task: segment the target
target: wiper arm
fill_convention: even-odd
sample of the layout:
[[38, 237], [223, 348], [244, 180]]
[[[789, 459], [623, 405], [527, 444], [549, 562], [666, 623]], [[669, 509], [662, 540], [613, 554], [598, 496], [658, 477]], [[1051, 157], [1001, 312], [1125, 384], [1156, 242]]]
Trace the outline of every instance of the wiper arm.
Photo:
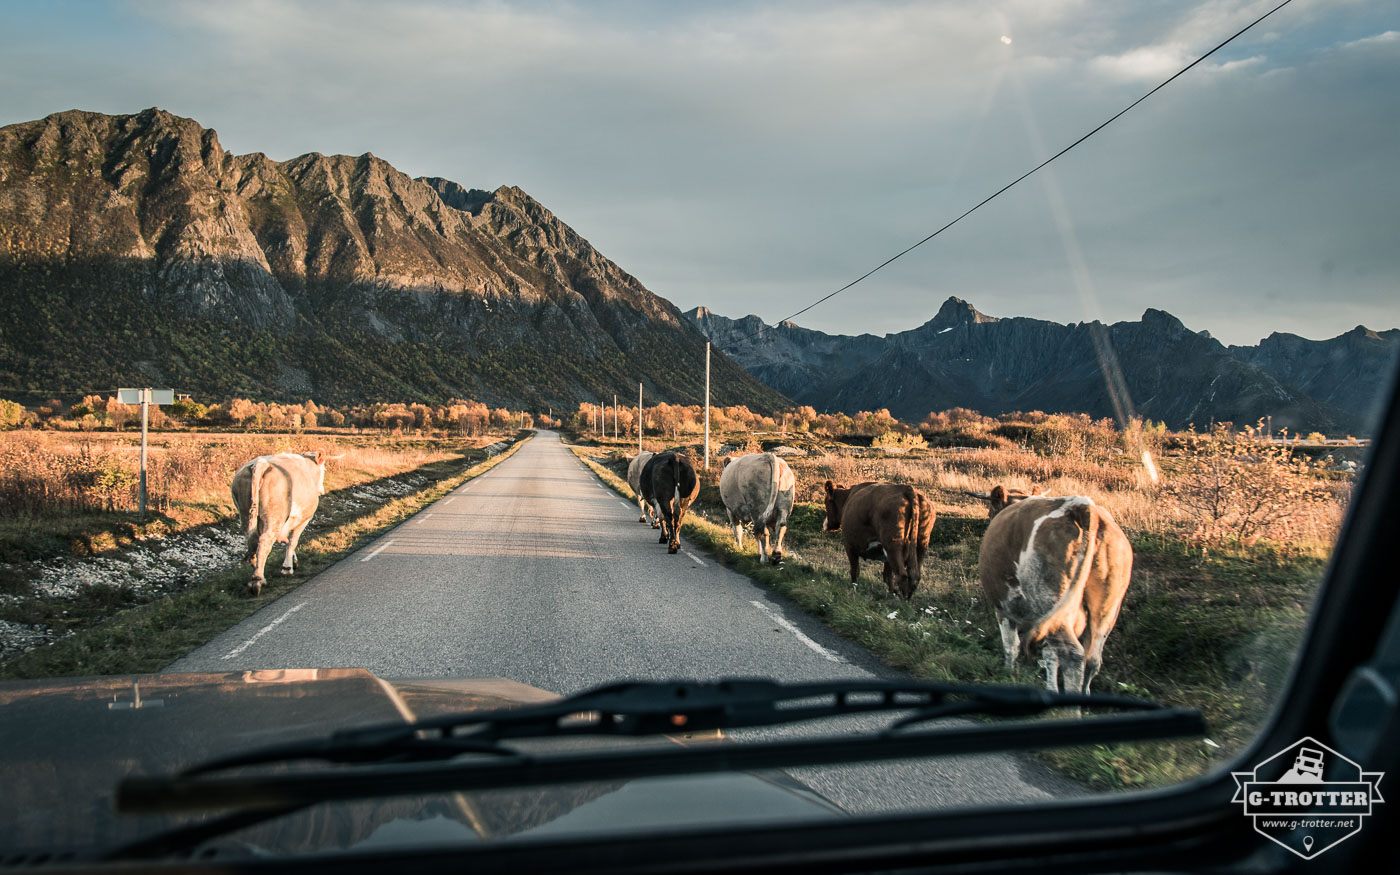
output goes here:
[[914, 710], [913, 714], [890, 725], [889, 730], [944, 717], [965, 714], [1005, 717], [1033, 716], [1058, 707], [1108, 707], [1127, 710], [1160, 710], [1162, 706], [1148, 700], [1114, 695], [1061, 693], [1023, 686], [881, 681], [837, 681], [786, 684], [764, 679], [729, 679], [716, 682], [625, 682], [599, 687], [555, 702], [523, 708], [461, 713], [407, 723], [384, 724], [340, 730], [322, 739], [275, 746], [208, 761], [178, 773], [184, 778], [245, 766], [302, 760], [357, 764], [447, 759], [469, 753], [516, 756], [515, 750], [499, 745], [504, 740], [583, 735], [640, 736], [763, 726], [868, 712]]
[[[116, 804], [121, 811], [144, 812], [280, 807], [328, 801], [421, 793], [478, 790], [713, 771], [782, 768], [1202, 735], [1205, 722], [1195, 710], [1170, 709], [1146, 700], [1111, 695], [1058, 693], [1027, 687], [879, 681], [783, 684], [762, 679], [712, 682], [616, 683], [542, 706], [454, 715], [411, 723], [346, 730], [316, 742], [276, 747], [204, 763], [173, 777], [128, 777], [117, 787]], [[875, 734], [754, 743], [544, 754], [519, 752], [499, 743], [507, 739], [599, 735], [636, 736], [787, 723], [866, 712], [913, 710], [911, 714]], [[910, 731], [909, 725], [954, 714], [1028, 717], [1057, 707], [1110, 707], [1147, 713], [1059, 721], [961, 726], [931, 731]], [[355, 764], [402, 763], [388, 768], [219, 776], [208, 773], [236, 767], [306, 759]], [[416, 764], [404, 761], [448, 759], [464, 752], [490, 754], [457, 763]]]

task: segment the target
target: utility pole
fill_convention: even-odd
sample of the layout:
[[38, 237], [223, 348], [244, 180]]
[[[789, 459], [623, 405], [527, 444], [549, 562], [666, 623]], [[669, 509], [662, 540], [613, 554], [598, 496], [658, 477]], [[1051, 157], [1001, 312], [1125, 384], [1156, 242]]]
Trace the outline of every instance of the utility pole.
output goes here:
[[706, 347], [705, 394], [704, 433], [704, 467], [708, 470], [710, 466], [710, 378], [711, 344], [707, 341]]
[[616, 440], [619, 436], [619, 431], [620, 409], [618, 399], [616, 394], [614, 394], [614, 437]]
[[642, 443], [643, 421], [642, 417], [643, 403], [643, 384], [639, 381], [638, 408], [637, 426], [638, 440], [638, 453], [642, 452]]

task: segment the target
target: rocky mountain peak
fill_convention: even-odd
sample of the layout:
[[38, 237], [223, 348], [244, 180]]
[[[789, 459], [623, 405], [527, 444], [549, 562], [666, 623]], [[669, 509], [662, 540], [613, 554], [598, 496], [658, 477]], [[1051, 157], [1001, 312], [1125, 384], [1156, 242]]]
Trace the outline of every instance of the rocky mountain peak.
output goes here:
[[979, 312], [968, 302], [955, 296], [951, 296], [944, 301], [937, 313], [927, 326], [939, 330], [965, 324], [978, 324], [998, 321], [995, 317], [991, 317]]
[[[71, 393], [123, 381], [135, 362], [154, 362], [180, 389], [220, 396], [234, 391], [265, 397], [310, 389], [317, 399], [346, 401], [475, 398], [495, 404], [545, 403], [560, 407], [646, 382], [648, 397], [691, 404], [703, 389], [704, 341], [671, 304], [649, 291], [518, 186], [486, 192], [437, 177], [413, 179], [369, 151], [357, 156], [307, 153], [287, 161], [224, 152], [214, 130], [154, 107], [128, 116], [72, 111], [0, 128], [0, 317], [21, 323], [37, 312], [38, 324], [21, 339], [0, 337], [0, 381]], [[714, 369], [721, 402], [772, 409], [786, 400], [721, 356]]]

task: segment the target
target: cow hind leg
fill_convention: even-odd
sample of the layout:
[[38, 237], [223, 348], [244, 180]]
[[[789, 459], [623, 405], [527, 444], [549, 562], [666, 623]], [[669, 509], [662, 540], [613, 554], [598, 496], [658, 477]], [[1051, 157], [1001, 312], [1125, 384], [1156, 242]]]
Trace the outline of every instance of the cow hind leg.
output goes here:
[[294, 573], [298, 562], [296, 551], [300, 537], [309, 523], [309, 519], [299, 524], [291, 533], [288, 542], [286, 553], [282, 564], [281, 573], [286, 576]]
[[781, 564], [783, 557], [783, 543], [787, 528], [786, 524], [777, 526], [777, 531], [775, 543], [770, 552], [770, 560], [774, 565]]
[[727, 512], [730, 524], [735, 534], [737, 549], [742, 552], [743, 548], [743, 530], [742, 521], [737, 519], [732, 512]]
[[856, 550], [848, 546], [847, 551], [850, 568], [850, 580], [853, 585], [858, 581], [860, 570], [860, 555]]
[[1000, 634], [1004, 653], [1004, 660], [1005, 666], [1009, 671], [1013, 666], [1020, 649], [1020, 634], [1018, 628], [997, 610], [997, 614]]
[[258, 595], [264, 580], [264, 570], [266, 562], [276, 540], [275, 532], [264, 532], [258, 537], [255, 554], [253, 560], [253, 576], [249, 584], [249, 590], [252, 595]]

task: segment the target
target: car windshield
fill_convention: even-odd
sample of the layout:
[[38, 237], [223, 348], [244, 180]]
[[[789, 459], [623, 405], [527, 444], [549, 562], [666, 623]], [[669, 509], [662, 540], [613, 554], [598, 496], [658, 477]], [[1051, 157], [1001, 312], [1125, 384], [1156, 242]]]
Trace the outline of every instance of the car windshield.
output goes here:
[[[9, 741], [0, 752], [0, 854], [153, 856], [192, 849], [290, 854], [1019, 805], [1169, 787], [1226, 767], [1259, 735], [1282, 698], [1396, 369], [1400, 324], [1394, 205], [1400, 198], [1400, 32], [1384, 4], [935, 2], [214, 4], [111, 1], [0, 7], [0, 535], [0, 693]], [[385, 799], [363, 789], [393, 772], [406, 782]], [[513, 709], [536, 720], [474, 722]]]

